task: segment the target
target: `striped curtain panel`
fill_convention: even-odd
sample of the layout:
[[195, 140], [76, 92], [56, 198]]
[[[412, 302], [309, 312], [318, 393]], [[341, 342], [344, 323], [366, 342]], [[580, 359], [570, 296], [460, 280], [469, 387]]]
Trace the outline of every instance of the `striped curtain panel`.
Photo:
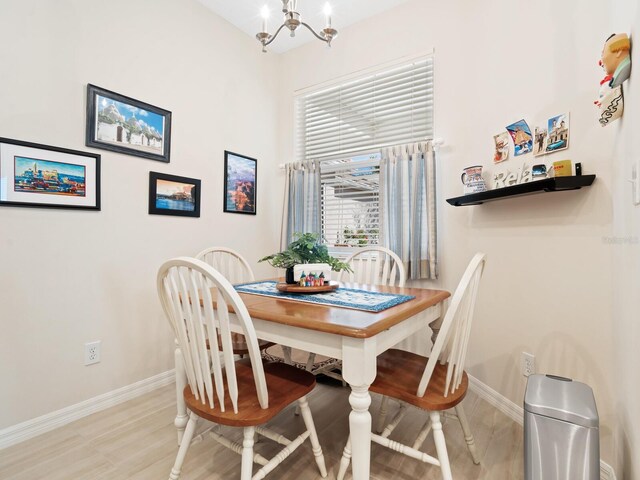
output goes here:
[[312, 160], [308, 161], [285, 164], [286, 176], [281, 233], [281, 249], [284, 250], [294, 240], [294, 233], [321, 233], [320, 203], [321, 199], [320, 166], [319, 161]]
[[435, 171], [435, 154], [431, 141], [382, 149], [380, 169], [381, 243], [398, 254], [403, 261], [407, 270], [409, 279], [436, 279], [438, 274], [437, 257]]

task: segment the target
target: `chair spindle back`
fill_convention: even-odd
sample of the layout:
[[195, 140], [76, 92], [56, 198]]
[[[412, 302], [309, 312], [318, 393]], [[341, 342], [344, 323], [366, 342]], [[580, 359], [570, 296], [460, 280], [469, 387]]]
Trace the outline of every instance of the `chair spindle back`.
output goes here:
[[231, 249], [224, 247], [209, 247], [196, 255], [196, 258], [205, 262], [223, 275], [231, 284], [235, 284], [251, 282], [255, 280], [254, 274], [248, 262], [237, 252]]
[[479, 284], [483, 273], [486, 257], [485, 253], [477, 253], [472, 259], [463, 275], [453, 296], [449, 307], [447, 311], [418, 388], [417, 396], [422, 397], [425, 393], [437, 362], [447, 366], [447, 371], [444, 395], [455, 392], [462, 382], [470, 332]]
[[[216, 398], [221, 411], [225, 411], [225, 384], [234, 413], [238, 413], [238, 390], [235, 361], [231, 336], [229, 306], [233, 309], [246, 340], [253, 371], [259, 402], [262, 408], [268, 408], [268, 392], [256, 334], [248, 312], [242, 300], [227, 279], [212, 267], [199, 260], [186, 257], [180, 257], [165, 262], [160, 268], [157, 278], [158, 293], [165, 313], [173, 329], [182, 352], [187, 379], [194, 397], [214, 409]], [[214, 308], [212, 289], [217, 289], [216, 304]]]
[[344, 261], [351, 266], [353, 272], [341, 272], [338, 278], [339, 281], [346, 281], [358, 283], [378, 285], [397, 286], [404, 287], [406, 279], [406, 272], [403, 264], [399, 256], [392, 251], [384, 247], [376, 246], [361, 248]]

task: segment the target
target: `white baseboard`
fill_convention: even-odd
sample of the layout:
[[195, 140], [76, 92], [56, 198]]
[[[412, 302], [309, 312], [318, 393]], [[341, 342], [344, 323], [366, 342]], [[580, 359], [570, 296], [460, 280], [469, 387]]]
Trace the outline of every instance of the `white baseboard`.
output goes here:
[[[481, 398], [493, 406], [519, 424], [523, 426], [524, 412], [523, 407], [519, 406], [473, 376], [468, 374], [470, 389], [474, 392]], [[600, 460], [600, 480], [616, 480], [615, 470], [604, 461]]]
[[67, 424], [89, 415], [129, 400], [175, 382], [175, 370], [170, 370], [132, 384], [95, 397], [4, 429], [0, 430], [0, 450]]
[[473, 391], [481, 398], [502, 412], [520, 425], [523, 425], [524, 413], [523, 407], [519, 406], [473, 376], [468, 375], [470, 388]]

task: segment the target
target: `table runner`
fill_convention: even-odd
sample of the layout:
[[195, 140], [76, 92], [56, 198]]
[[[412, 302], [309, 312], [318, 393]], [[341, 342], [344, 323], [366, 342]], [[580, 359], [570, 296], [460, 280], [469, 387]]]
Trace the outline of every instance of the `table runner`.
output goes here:
[[281, 292], [277, 290], [275, 281], [262, 281], [236, 285], [234, 287], [238, 292], [282, 298], [305, 302], [350, 308], [373, 312], [379, 312], [408, 301], [416, 297], [399, 294], [375, 292], [357, 289], [345, 288], [341, 287], [334, 291], [314, 294], [296, 294]]

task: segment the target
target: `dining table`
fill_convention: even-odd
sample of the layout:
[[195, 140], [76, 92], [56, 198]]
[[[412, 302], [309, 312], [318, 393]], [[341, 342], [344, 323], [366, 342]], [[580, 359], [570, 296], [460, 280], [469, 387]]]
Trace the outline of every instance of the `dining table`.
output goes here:
[[[369, 410], [371, 403], [369, 388], [376, 376], [376, 359], [378, 355], [424, 329], [431, 328], [436, 335], [443, 311], [443, 303], [450, 295], [448, 291], [434, 289], [341, 283], [338, 288], [411, 296], [408, 300], [380, 311], [368, 311], [337, 305], [330, 305], [300, 301], [293, 295], [269, 296], [239, 292], [251, 317], [258, 339], [342, 360], [342, 378], [350, 385], [351, 393], [349, 399], [351, 410], [349, 417], [349, 428], [352, 450], [352, 471], [354, 480], [362, 480], [370, 478], [370, 463], [372, 419]], [[186, 384], [184, 369], [180, 367], [180, 354], [176, 350], [176, 386], [179, 400]], [[180, 399], [175, 424], [179, 431], [185, 428], [188, 418], [186, 407]], [[231, 330], [242, 334], [241, 326], [231, 313]]]

